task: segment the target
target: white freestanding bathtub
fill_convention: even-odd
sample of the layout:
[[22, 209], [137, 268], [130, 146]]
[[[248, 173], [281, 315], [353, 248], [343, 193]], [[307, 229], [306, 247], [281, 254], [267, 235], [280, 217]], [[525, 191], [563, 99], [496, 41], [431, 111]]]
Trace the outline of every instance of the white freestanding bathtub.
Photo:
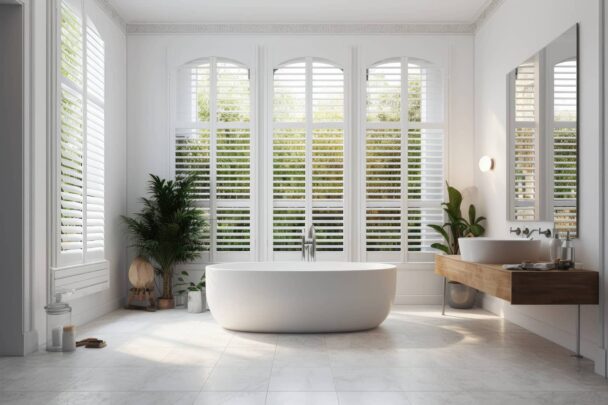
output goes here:
[[211, 265], [206, 267], [206, 292], [209, 307], [213, 316], [220, 325], [227, 329], [254, 332], [303, 333], [351, 331], [375, 328], [386, 319], [395, 296], [396, 280], [396, 268], [392, 265], [373, 263], [341, 262], [243, 262]]

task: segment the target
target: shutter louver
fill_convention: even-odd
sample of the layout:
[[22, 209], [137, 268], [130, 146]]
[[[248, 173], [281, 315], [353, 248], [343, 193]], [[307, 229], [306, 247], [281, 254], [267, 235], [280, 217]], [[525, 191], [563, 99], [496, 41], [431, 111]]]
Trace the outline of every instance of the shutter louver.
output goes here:
[[251, 249], [251, 227], [252, 221], [251, 198], [251, 161], [252, 149], [251, 126], [251, 95], [249, 70], [235, 62], [214, 58], [189, 65], [180, 70], [178, 77], [180, 88], [178, 93], [177, 112], [178, 121], [175, 136], [175, 171], [176, 179], [192, 173], [198, 176], [195, 189], [196, 203], [208, 217], [211, 227], [209, 235], [209, 250], [214, 255], [211, 260], [217, 261], [247, 258]]
[[537, 135], [536, 63], [532, 61], [519, 65], [515, 73], [515, 89], [513, 105], [514, 116], [513, 151], [512, 157], [514, 197], [513, 206], [513, 219], [517, 221], [526, 221], [535, 220], [538, 214], [537, 201], [538, 178], [537, 173], [538, 160]]
[[87, 255], [96, 252], [99, 258], [103, 257], [102, 253], [104, 248], [104, 231], [105, 227], [104, 206], [105, 197], [104, 192], [105, 165], [104, 160], [104, 124], [105, 120], [104, 113], [105, 81], [104, 62], [105, 58], [104, 43], [100, 35], [92, 23], [88, 20], [87, 27], [87, 69], [86, 73], [87, 87], [87, 118], [86, 176], [87, 180], [86, 221]]
[[554, 65], [553, 72], [554, 119], [553, 126], [553, 218], [555, 230], [563, 235], [569, 231], [571, 237], [577, 237], [577, 169], [578, 165], [577, 136], [577, 65], [575, 60], [569, 60]]
[[536, 64], [531, 62], [521, 64], [516, 70], [515, 87], [515, 104], [514, 109], [516, 122], [536, 122]]
[[317, 231], [317, 251], [322, 252], [344, 252], [344, 75], [341, 69], [327, 62], [309, 58], [303, 61], [293, 61], [274, 70], [273, 155], [273, 196], [274, 202], [273, 225], [273, 248], [275, 252], [299, 252], [302, 230], [313, 224]]
[[61, 95], [60, 130], [60, 213], [60, 252], [74, 252], [82, 254], [84, 248], [83, 244], [84, 232], [83, 228], [84, 222], [84, 174], [83, 170], [84, 158], [83, 119], [84, 121], [83, 101], [80, 95], [74, 93], [67, 85], [62, 85]]
[[62, 254], [76, 254], [81, 261], [84, 252], [85, 190], [85, 175], [84, 171], [85, 157], [85, 143], [84, 127], [85, 117], [83, 91], [84, 82], [83, 69], [83, 26], [80, 12], [64, 1], [61, 4], [61, 29], [60, 33], [61, 47], [61, 72], [60, 97], [61, 101], [60, 112], [60, 171], [59, 175], [60, 191], [59, 223], [60, 229], [60, 244], [59, 249]]
[[365, 179], [366, 201], [366, 249], [368, 260], [380, 259], [398, 261], [427, 260], [420, 253], [426, 254], [432, 252], [430, 245], [439, 240], [438, 235], [427, 225], [442, 223], [443, 216], [440, 206], [443, 199], [444, 179], [443, 156], [443, 86], [441, 70], [422, 60], [402, 58], [398, 60], [382, 62], [368, 69], [367, 80], [367, 114], [365, 151], [366, 165]]
[[536, 211], [535, 204], [537, 178], [536, 177], [536, 137], [534, 128], [515, 128], [514, 149], [514, 161], [515, 211], [514, 220], [534, 220]]

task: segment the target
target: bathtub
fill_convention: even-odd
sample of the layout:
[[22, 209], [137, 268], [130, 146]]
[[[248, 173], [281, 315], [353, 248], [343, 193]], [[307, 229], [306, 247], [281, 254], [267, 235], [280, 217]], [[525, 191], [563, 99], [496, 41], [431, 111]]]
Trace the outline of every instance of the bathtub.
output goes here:
[[206, 292], [209, 307], [214, 318], [225, 329], [254, 332], [301, 333], [357, 331], [375, 328], [386, 319], [395, 296], [396, 278], [396, 268], [392, 265], [373, 263], [343, 262], [241, 262], [210, 265], [206, 267]]

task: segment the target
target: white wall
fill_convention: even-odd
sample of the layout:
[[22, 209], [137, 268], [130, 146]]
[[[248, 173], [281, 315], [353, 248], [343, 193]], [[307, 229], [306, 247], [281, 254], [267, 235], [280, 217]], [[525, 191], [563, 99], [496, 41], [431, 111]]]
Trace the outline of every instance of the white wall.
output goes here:
[[[598, 192], [600, 185], [598, 166], [600, 157], [598, 100], [600, 96], [599, 83], [599, 0], [506, 0], [485, 22], [475, 35], [475, 161], [485, 154], [495, 158], [495, 170], [487, 173], [475, 172], [475, 183], [479, 190], [478, 200], [488, 219], [488, 236], [507, 237], [509, 226], [522, 225], [507, 222], [507, 197], [506, 75], [511, 70], [579, 21], [580, 89], [579, 121], [580, 125], [580, 171], [579, 176], [580, 194], [580, 239], [576, 241], [576, 258], [588, 269], [599, 270], [599, 247], [600, 225], [598, 220], [600, 211]], [[485, 298], [485, 307], [545, 337], [571, 349], [575, 348], [575, 306], [511, 306], [492, 298]], [[600, 367], [604, 355], [600, 352], [598, 307], [583, 307], [582, 320], [582, 352], [586, 356], [599, 361], [595, 363]]]
[[[446, 67], [449, 76], [448, 101], [449, 148], [448, 161], [448, 180], [458, 188], [471, 188], [473, 184], [473, 133], [474, 125], [473, 102], [473, 39], [471, 35], [395, 35], [389, 36], [371, 35], [367, 36], [353, 35], [215, 35], [133, 34], [128, 36], [128, 135], [127, 160], [128, 182], [127, 193], [129, 214], [138, 211], [140, 207], [138, 201], [145, 193], [149, 173], [170, 177], [172, 156], [170, 154], [169, 79], [168, 55], [191, 60], [220, 49], [232, 54], [241, 50], [248, 60], [258, 46], [262, 48], [269, 59], [277, 58], [276, 49], [287, 49], [294, 54], [300, 51], [307, 53], [316, 48], [323, 55], [331, 50], [339, 61], [347, 60], [354, 47], [361, 62], [392, 50], [391, 56], [419, 56], [432, 55]], [[441, 279], [432, 273], [433, 266], [429, 264], [411, 266], [400, 271], [398, 279], [397, 303], [439, 303], [441, 299]]]
[[24, 107], [24, 68], [23, 64], [24, 22], [25, 6], [12, 5], [0, 5], [0, 54], [3, 58], [0, 68], [0, 119], [2, 125], [2, 135], [0, 139], [0, 182], [3, 186], [4, 195], [0, 212], [0, 253], [3, 259], [4, 268], [0, 275], [0, 284], [6, 289], [0, 296], [0, 317], [4, 326], [0, 329], [0, 355], [18, 355], [24, 352], [23, 328], [24, 314], [21, 307], [13, 305], [18, 302], [23, 302], [24, 291], [22, 287], [24, 279], [24, 237], [23, 220], [27, 207], [24, 203], [24, 147], [27, 134], [24, 125], [25, 114]]

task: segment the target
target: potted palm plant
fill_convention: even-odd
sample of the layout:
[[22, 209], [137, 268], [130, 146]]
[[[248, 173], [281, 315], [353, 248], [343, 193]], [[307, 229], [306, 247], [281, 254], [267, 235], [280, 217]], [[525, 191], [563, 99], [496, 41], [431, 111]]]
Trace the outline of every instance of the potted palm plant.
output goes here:
[[149, 188], [150, 198], [142, 198], [143, 210], [132, 217], [122, 217], [126, 223], [132, 239], [132, 246], [137, 248], [140, 254], [154, 264], [157, 274], [162, 277], [162, 294], [158, 301], [159, 309], [174, 308], [174, 299], [172, 287], [172, 282], [175, 264], [191, 261], [197, 258], [203, 249], [205, 230], [207, 224], [200, 210], [195, 207], [193, 201], [193, 192], [196, 176], [192, 175], [180, 178], [174, 181], [162, 179], [155, 175], [150, 175]]
[[[476, 237], [481, 236], [485, 233], [485, 229], [481, 224], [486, 218], [482, 216], [477, 217], [475, 205], [470, 204], [468, 211], [468, 218], [463, 218], [461, 210], [461, 206], [463, 198], [461, 192], [446, 182], [448, 194], [448, 201], [441, 204], [447, 217], [447, 222], [442, 225], [438, 225], [434, 224], [428, 225], [442, 236], [446, 243], [433, 243], [430, 247], [451, 255], [456, 255], [460, 253], [459, 238], [466, 237]], [[475, 289], [453, 281], [449, 281], [448, 286], [448, 304], [454, 308], [465, 309], [470, 308], [474, 305], [476, 293]]]

